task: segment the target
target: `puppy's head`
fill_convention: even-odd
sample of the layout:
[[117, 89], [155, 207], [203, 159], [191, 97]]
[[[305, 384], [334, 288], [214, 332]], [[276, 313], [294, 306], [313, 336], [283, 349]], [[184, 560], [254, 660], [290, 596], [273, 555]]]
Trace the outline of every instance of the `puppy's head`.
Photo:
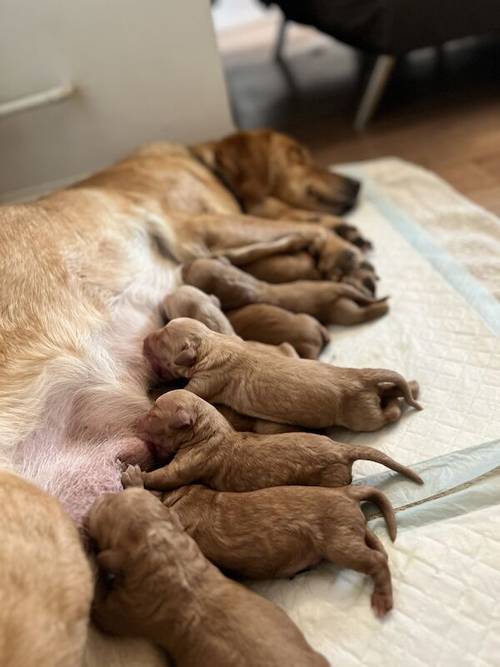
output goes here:
[[191, 317], [203, 323], [211, 330], [228, 335], [234, 335], [234, 331], [227, 318], [222, 311], [220, 300], [214, 294], [208, 294], [193, 286], [189, 285], [183, 285], [174, 292], [166, 297], [163, 302], [163, 309], [166, 315], [169, 320], [182, 317]]
[[175, 390], [164, 394], [157, 399], [154, 405], [146, 416], [137, 423], [138, 433], [146, 440], [153, 443], [157, 451], [162, 455], [171, 455], [184, 443], [193, 439], [197, 432], [199, 413], [204, 411], [205, 405], [208, 409], [211, 407], [193, 393], [183, 390]]
[[337, 215], [347, 212], [355, 205], [360, 188], [360, 183], [354, 179], [330, 172], [314, 163], [308, 150], [289, 136], [269, 130], [255, 130], [233, 134], [218, 142], [213, 142], [194, 147], [201, 159], [214, 171], [222, 174], [248, 210], [268, 197], [273, 197], [293, 207]]
[[149, 334], [144, 340], [143, 349], [144, 354], [150, 363], [152, 368], [159, 377], [168, 380], [184, 377], [189, 377], [191, 369], [201, 360], [203, 353], [203, 343], [210, 335], [210, 330], [202, 323], [189, 318], [176, 318], [162, 328]]

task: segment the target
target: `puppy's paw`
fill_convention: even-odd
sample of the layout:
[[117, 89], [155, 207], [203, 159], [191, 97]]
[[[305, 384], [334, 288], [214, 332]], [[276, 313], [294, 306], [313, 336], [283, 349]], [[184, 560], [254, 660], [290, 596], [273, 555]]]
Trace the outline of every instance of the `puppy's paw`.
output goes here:
[[377, 617], [380, 618], [384, 617], [393, 607], [393, 602], [392, 595], [384, 592], [374, 591], [372, 595], [371, 601], [371, 605], [374, 612]]
[[143, 473], [138, 465], [129, 465], [126, 469], [122, 474], [121, 479], [122, 485], [124, 489], [131, 487], [135, 487], [144, 488]]

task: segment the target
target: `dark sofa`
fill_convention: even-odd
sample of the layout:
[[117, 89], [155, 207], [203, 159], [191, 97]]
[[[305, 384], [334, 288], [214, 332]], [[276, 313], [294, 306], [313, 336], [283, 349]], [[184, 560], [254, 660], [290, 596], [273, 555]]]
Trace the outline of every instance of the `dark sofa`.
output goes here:
[[359, 109], [355, 124], [360, 129], [365, 126], [373, 112], [397, 57], [415, 49], [427, 46], [437, 46], [456, 38], [500, 31], [500, 0], [260, 0], [266, 5], [277, 5], [283, 12], [284, 20], [278, 40], [277, 55], [281, 55], [285, 34], [286, 21], [293, 21], [312, 26], [337, 39], [364, 51], [377, 54], [378, 58]]

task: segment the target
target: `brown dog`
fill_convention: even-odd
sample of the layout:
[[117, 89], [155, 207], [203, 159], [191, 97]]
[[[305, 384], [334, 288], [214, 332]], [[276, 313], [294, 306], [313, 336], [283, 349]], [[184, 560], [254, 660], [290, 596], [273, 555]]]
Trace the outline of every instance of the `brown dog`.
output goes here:
[[98, 548], [98, 564], [116, 578], [110, 592], [102, 585], [98, 588], [94, 617], [102, 629], [113, 634], [145, 637], [163, 646], [174, 659], [178, 667], [203, 665], [207, 667], [281, 667], [287, 665], [328, 667], [327, 661], [309, 646], [300, 631], [283, 611], [270, 602], [225, 577], [204, 557], [191, 537], [184, 532], [177, 517], [151, 494], [139, 489], [131, 489], [119, 494], [106, 494], [96, 501], [89, 514], [89, 531]]
[[380, 369], [356, 369], [336, 367], [316, 361], [289, 358], [262, 350], [256, 350], [240, 339], [212, 332], [201, 323], [180, 317], [148, 336], [144, 342], [144, 352], [156, 368], [167, 377], [184, 377], [190, 380], [185, 388], [212, 403], [222, 403], [244, 414], [277, 422], [295, 424], [310, 428], [325, 428], [336, 425], [356, 431], [373, 431], [399, 419], [402, 413], [399, 397], [403, 397], [408, 405], [420, 409], [406, 380], [396, 372]]
[[176, 390], [161, 396], [139, 426], [143, 438], [153, 443], [163, 456], [175, 454], [175, 458], [168, 465], [149, 473], [143, 473], [144, 487], [152, 490], [163, 491], [198, 482], [220, 491], [250, 491], [274, 486], [291, 485], [338, 487], [350, 484], [352, 480], [352, 465], [357, 460], [370, 460], [384, 465], [418, 483], [423, 483], [421, 478], [409, 468], [400, 464], [387, 455], [371, 447], [350, 445], [336, 442], [325, 436], [307, 433], [294, 433], [267, 435], [236, 432], [214, 407], [199, 397], [185, 390]]
[[[349, 486], [336, 489], [315, 487], [283, 486], [242, 493], [218, 492], [201, 485], [190, 485], [162, 494], [162, 502], [176, 513], [185, 529], [195, 540], [206, 557], [224, 570], [235, 575], [256, 579], [276, 577], [290, 577], [323, 561], [327, 561], [371, 575], [375, 585], [371, 605], [378, 616], [384, 616], [393, 606], [391, 579], [385, 549], [374, 533], [368, 529], [359, 502], [370, 500], [377, 504], [383, 512], [392, 541], [396, 536], [396, 525], [393, 509], [384, 494], [372, 487]], [[124, 486], [143, 486], [140, 470], [130, 468], [121, 476]]]
[[271, 284], [260, 281], [234, 266], [216, 259], [200, 259], [183, 265], [183, 278], [185, 282], [218, 297], [224, 309], [239, 308], [248, 304], [265, 303], [281, 307], [292, 312], [310, 314], [325, 324], [336, 324], [351, 325], [375, 319], [387, 313], [388, 306], [385, 300], [377, 300], [352, 285], [327, 281], [296, 281], [291, 283]]
[[278, 307], [266, 304], [253, 304], [226, 313], [231, 324], [236, 333], [245, 340], [254, 340], [273, 345], [277, 345], [285, 341], [292, 345], [300, 357], [311, 359], [317, 359], [321, 351], [330, 341], [330, 336], [327, 329], [314, 318], [306, 314], [295, 314]]
[[234, 335], [234, 330], [227, 318], [221, 310], [220, 306], [220, 302], [216, 296], [206, 294], [195, 287], [186, 285], [182, 285], [163, 299], [161, 306], [168, 321], [180, 317], [188, 317], [202, 322], [209, 328], [214, 331], [228, 335]]

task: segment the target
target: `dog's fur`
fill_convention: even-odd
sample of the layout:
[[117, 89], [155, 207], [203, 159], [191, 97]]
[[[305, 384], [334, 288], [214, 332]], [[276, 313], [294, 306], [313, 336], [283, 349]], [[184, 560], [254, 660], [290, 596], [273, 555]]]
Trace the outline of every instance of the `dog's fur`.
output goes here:
[[[345, 239], [341, 221], [329, 215], [353, 203], [355, 195], [352, 183], [310, 164], [303, 149], [287, 137], [266, 131], [237, 134], [229, 139], [188, 148], [164, 143], [150, 145], [114, 166], [70, 188], [52, 194], [32, 203], [0, 208], [0, 255], [2, 279], [0, 283], [0, 465], [15, 469], [58, 499], [79, 523], [98, 494], [121, 489], [119, 457], [146, 466], [151, 459], [150, 450], [134, 436], [134, 422], [151, 407], [146, 392], [150, 371], [142, 356], [141, 343], [146, 334], [161, 325], [159, 302], [174, 285], [174, 269], [179, 262], [256, 244], [248, 262], [270, 254], [275, 246], [286, 246], [285, 237], [314, 252], [323, 273], [346, 271], [336, 264], [352, 252], [355, 274], [364, 256]], [[65, 590], [74, 595], [74, 605], [85, 608], [89, 589], [71, 587], [80, 570], [76, 560], [52, 569], [45, 562], [43, 575], [37, 576], [39, 590], [31, 582], [31, 574], [41, 566], [40, 554], [52, 554], [59, 544], [52, 531], [33, 531], [12, 557], [22, 565], [19, 579], [25, 595], [16, 597], [20, 612], [26, 608], [25, 640], [43, 635], [44, 619], [39, 605], [37, 614], [30, 611], [44, 585], [56, 595]], [[29, 485], [12, 485], [9, 498], [14, 518], [2, 537], [6, 554], [15, 542], [15, 519], [22, 526], [34, 492]], [[61, 535], [78, 550], [78, 538], [73, 528], [50, 503], [36, 502], [40, 524], [57, 524]], [[318, 225], [293, 215], [293, 205], [300, 209], [322, 209]], [[259, 208], [270, 218], [281, 218], [283, 211], [272, 213], [270, 203], [283, 201], [289, 218], [271, 220], [255, 216]], [[58, 652], [58, 640], [46, 633], [44, 650]], [[4, 623], [0, 632], [9, 634], [9, 625]], [[66, 618], [61, 606], [61, 623]]]
[[0, 470], [0, 532], [2, 543], [0, 550], [0, 660], [2, 667], [17, 667], [35, 665], [42, 667], [70, 667], [80, 664], [85, 643], [92, 591], [91, 571], [75, 527], [56, 499], [14, 474]]
[[295, 314], [278, 307], [266, 304], [253, 304], [226, 313], [235, 332], [245, 340], [252, 340], [274, 345], [278, 345], [286, 341], [292, 345], [300, 357], [312, 359], [317, 359], [321, 351], [330, 340], [329, 332], [314, 318], [306, 314]]
[[241, 339], [211, 332], [202, 323], [186, 318], [178, 318], [147, 337], [144, 344], [145, 352], [160, 372], [170, 377], [184, 377], [190, 380], [185, 388], [212, 403], [222, 403], [244, 414], [281, 423], [290, 423], [313, 429], [341, 426], [357, 431], [373, 431], [398, 420], [402, 413], [399, 397], [403, 397], [408, 405], [420, 409], [406, 380], [396, 372], [380, 369], [355, 369], [338, 367], [311, 360], [288, 358], [255, 348]]
[[326, 281], [296, 281], [289, 283], [271, 284], [260, 281], [236, 267], [216, 259], [198, 259], [186, 264], [183, 268], [183, 278], [185, 282], [206, 292], [217, 296], [224, 309], [235, 309], [251, 304], [263, 303], [277, 306], [293, 312], [310, 314], [324, 324], [338, 324], [349, 325], [369, 321], [385, 315], [389, 310], [385, 299], [375, 299], [369, 294], [349, 284]]
[[[372, 606], [377, 616], [382, 616], [392, 608], [392, 587], [386, 552], [380, 541], [368, 527], [359, 502], [369, 500], [377, 504], [383, 513], [392, 541], [396, 536], [396, 525], [393, 509], [383, 493], [372, 487], [353, 486], [334, 488], [282, 486], [241, 493], [219, 492], [197, 484], [162, 493], [162, 502], [176, 513], [185, 529], [195, 540], [201, 550], [209, 560], [233, 575], [257, 579], [276, 577], [290, 577], [323, 561], [329, 561], [343, 567], [348, 567], [372, 576], [375, 586], [372, 596]], [[143, 486], [141, 471], [130, 467], [123, 479], [125, 486]]]
[[151, 490], [163, 491], [198, 482], [220, 491], [249, 491], [280, 485], [304, 485], [335, 487], [349, 485], [352, 480], [352, 465], [357, 460], [370, 460], [382, 464], [421, 484], [421, 478], [409, 468], [400, 464], [387, 455], [370, 447], [350, 445], [332, 441], [329, 437], [308, 433], [267, 434], [237, 433], [215, 407], [188, 391], [178, 390], [160, 396], [148, 414], [141, 422], [139, 428], [144, 439], [152, 442], [164, 458], [176, 455], [169, 464], [152, 472], [143, 472], [144, 487]]
[[149, 493], [139, 489], [130, 489], [120, 494], [106, 494], [97, 500], [89, 514], [89, 531], [98, 549], [97, 560], [104, 571], [114, 576], [114, 584], [109, 591], [104, 583], [99, 587], [94, 607], [94, 616], [100, 627], [113, 634], [148, 638], [165, 648], [179, 667], [193, 667], [200, 664], [209, 667], [281, 667], [285, 664], [309, 667], [328, 667], [328, 662], [308, 645], [302, 634], [284, 612], [270, 602], [225, 577], [203, 555], [193, 539], [184, 532], [176, 515]]

